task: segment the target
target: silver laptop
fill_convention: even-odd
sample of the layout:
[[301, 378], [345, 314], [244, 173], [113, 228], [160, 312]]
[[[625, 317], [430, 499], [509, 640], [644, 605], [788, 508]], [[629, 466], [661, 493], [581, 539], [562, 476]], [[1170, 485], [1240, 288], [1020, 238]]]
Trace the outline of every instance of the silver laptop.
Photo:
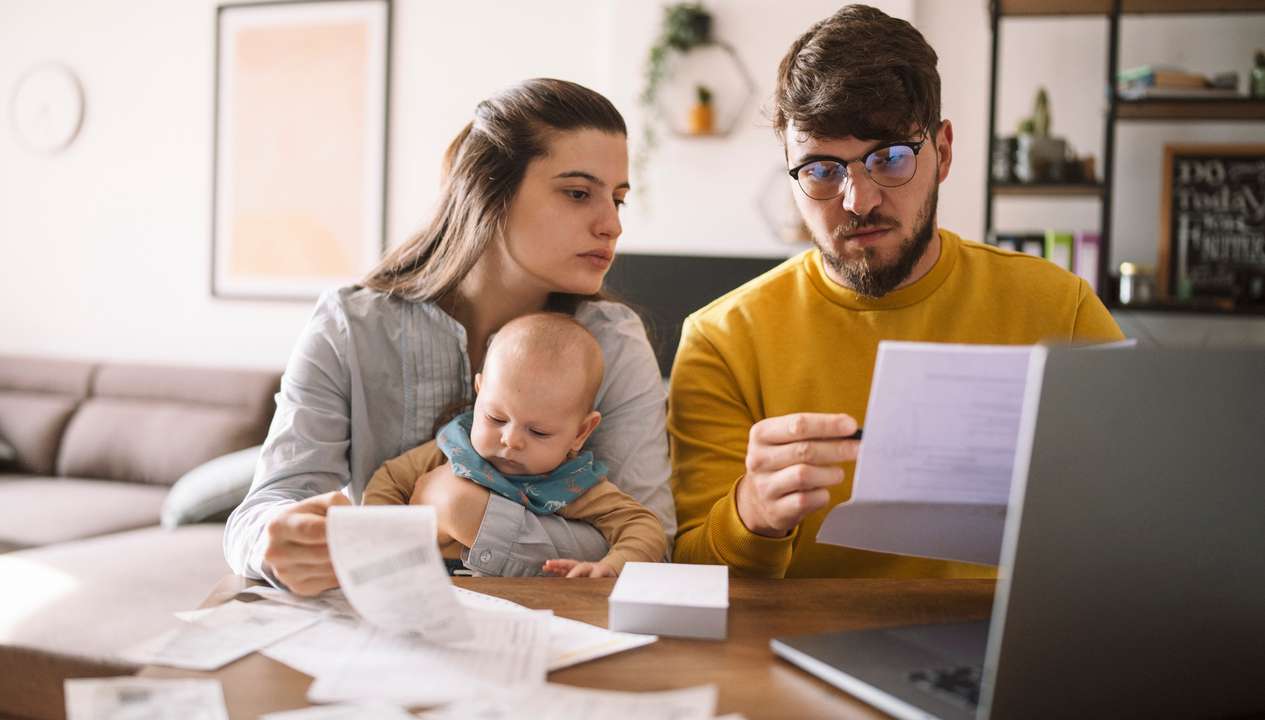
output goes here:
[[1028, 383], [991, 622], [844, 632], [776, 639], [771, 644], [776, 654], [883, 710], [900, 718], [1205, 718], [1265, 713], [1265, 350], [1139, 350], [1112, 352], [1042, 349], [1034, 355]]

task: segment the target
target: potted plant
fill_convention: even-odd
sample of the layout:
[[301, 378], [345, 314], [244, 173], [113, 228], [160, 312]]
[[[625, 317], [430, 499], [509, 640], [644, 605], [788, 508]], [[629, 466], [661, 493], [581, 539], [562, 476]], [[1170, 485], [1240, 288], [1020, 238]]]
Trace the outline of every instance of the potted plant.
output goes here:
[[690, 109], [688, 128], [690, 133], [696, 135], [706, 135], [714, 133], [714, 114], [712, 104], [712, 91], [706, 86], [701, 84], [696, 87], [697, 103]]

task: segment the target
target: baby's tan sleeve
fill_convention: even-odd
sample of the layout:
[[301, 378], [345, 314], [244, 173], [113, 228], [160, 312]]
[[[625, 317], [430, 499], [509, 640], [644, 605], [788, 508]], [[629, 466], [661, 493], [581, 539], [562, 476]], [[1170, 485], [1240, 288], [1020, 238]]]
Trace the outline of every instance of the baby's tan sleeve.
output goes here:
[[406, 452], [384, 463], [373, 475], [367, 485], [362, 500], [362, 505], [396, 505], [409, 504], [417, 478], [447, 461], [445, 456], [433, 440]]
[[566, 506], [557, 514], [568, 519], [588, 522], [599, 530], [610, 546], [608, 553], [602, 560], [618, 573], [622, 571], [624, 564], [629, 561], [658, 562], [666, 558], [667, 546], [666, 536], [662, 525], [653, 513], [607, 480], [603, 480]]

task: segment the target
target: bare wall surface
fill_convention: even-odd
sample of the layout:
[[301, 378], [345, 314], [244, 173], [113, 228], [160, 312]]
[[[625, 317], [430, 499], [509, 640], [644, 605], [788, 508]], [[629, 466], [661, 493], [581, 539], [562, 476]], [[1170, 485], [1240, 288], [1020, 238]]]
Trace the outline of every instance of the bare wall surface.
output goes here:
[[[284, 363], [312, 303], [221, 301], [209, 297], [212, 127], [215, 3], [210, 0], [149, 1], [0, 0], [0, 96], [6, 104], [21, 74], [50, 59], [71, 66], [85, 86], [86, 110], [80, 137], [65, 152], [46, 157], [19, 148], [4, 111], [4, 130], [0, 132], [0, 351], [116, 359], [276, 367]], [[638, 102], [646, 50], [658, 31], [662, 3], [576, 0], [497, 1], [471, 5], [395, 0], [387, 234], [391, 244], [405, 240], [428, 215], [437, 189], [439, 158], [478, 100], [522, 78], [545, 75], [576, 80], [611, 96], [629, 120], [635, 152], [644, 118]], [[622, 251], [779, 256], [802, 249], [778, 242], [755, 209], [763, 193], [777, 190], [783, 159], [764, 112], [778, 59], [799, 33], [840, 5], [826, 0], [710, 0], [718, 35], [735, 46], [756, 80], [756, 98], [727, 139], [663, 138], [625, 212]], [[890, 0], [874, 4], [916, 23], [940, 53], [945, 115], [956, 123], [955, 163], [940, 196], [940, 224], [976, 239], [982, 232], [989, 42], [986, 0]], [[1037, 82], [1051, 87], [1055, 131], [1068, 136], [1079, 151], [1101, 155], [1101, 93], [1106, 23], [1097, 20], [1021, 21], [1006, 24], [999, 127], [1009, 129], [1027, 112]], [[1260, 139], [1261, 125], [1150, 125], [1121, 127], [1118, 195], [1116, 260], [1154, 261], [1159, 165], [1163, 141]], [[1252, 44], [1265, 35], [1265, 20], [1256, 15], [1239, 21], [1150, 18], [1126, 21], [1121, 65], [1173, 61], [1203, 71], [1248, 66]], [[1127, 320], [1159, 342], [1265, 342], [1261, 321], [1150, 316]], [[1002, 200], [998, 221], [1026, 227], [1091, 227], [1097, 224], [1096, 203]]]

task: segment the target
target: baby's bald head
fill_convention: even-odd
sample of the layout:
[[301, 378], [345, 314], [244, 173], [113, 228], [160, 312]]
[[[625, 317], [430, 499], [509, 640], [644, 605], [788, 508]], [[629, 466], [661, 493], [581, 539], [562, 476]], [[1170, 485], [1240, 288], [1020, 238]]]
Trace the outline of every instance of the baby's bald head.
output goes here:
[[592, 409], [605, 371], [601, 348], [591, 333], [572, 317], [560, 313], [542, 312], [523, 316], [510, 321], [495, 334], [489, 346], [484, 366], [486, 373], [496, 367], [516, 367], [530, 372], [541, 382], [575, 385], [577, 412], [586, 413]]

